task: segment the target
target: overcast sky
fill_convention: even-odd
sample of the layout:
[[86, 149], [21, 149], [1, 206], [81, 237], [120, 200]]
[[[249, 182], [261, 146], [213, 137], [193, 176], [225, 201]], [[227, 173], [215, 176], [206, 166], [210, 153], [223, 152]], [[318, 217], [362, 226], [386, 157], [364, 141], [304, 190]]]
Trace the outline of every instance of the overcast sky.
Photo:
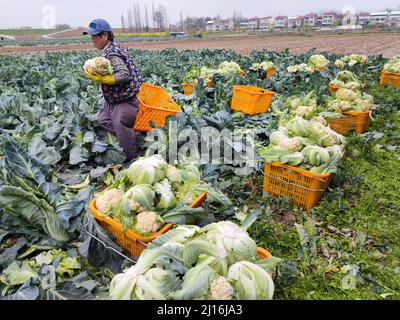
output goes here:
[[[184, 17], [189, 16], [215, 16], [219, 14], [224, 18], [232, 16], [234, 9], [240, 11], [243, 17], [278, 15], [292, 15], [303, 14], [313, 11], [317, 12], [334, 9], [340, 11], [347, 6], [352, 6], [357, 11], [379, 11], [389, 8], [400, 9], [400, 0], [290, 0], [281, 0], [277, 1], [263, 0], [155, 0], [139, 0], [140, 6], [143, 12], [146, 3], [150, 13], [151, 4], [162, 4], [167, 7], [167, 11], [172, 23], [179, 21], [181, 9]], [[130, 0], [32, 0], [28, 1], [16, 0], [0, 0], [0, 28], [9, 28], [25, 26], [30, 26], [36, 28], [47, 27], [54, 22], [57, 24], [66, 23], [74, 27], [79, 26], [87, 26], [92, 18], [101, 17], [109, 21], [112, 27], [121, 27], [121, 13], [126, 14], [126, 10], [131, 7], [134, 1]]]

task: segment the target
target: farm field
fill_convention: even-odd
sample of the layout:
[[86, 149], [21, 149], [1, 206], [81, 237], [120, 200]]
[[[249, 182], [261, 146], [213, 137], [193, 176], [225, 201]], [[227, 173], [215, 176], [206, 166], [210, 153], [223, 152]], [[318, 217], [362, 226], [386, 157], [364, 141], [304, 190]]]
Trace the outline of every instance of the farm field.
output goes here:
[[[323, 115], [332, 94], [327, 87], [341, 70], [335, 62], [347, 54], [357, 53], [367, 55], [367, 62], [342, 67], [356, 76], [362, 91], [351, 101], [373, 98], [372, 122], [366, 133], [358, 134], [352, 131], [344, 138], [328, 129], [327, 136], [308, 135], [301, 143], [308, 146], [311, 140], [322, 147], [337, 146], [345, 151], [341, 160], [326, 153], [329, 160], [321, 170], [322, 156], [305, 162], [306, 153], [297, 152], [307, 169], [335, 173], [329, 186], [316, 206], [310, 211], [301, 210], [285, 198], [273, 198], [263, 192], [262, 153], [257, 158], [258, 165], [243, 175], [238, 170], [246, 164], [245, 158], [229, 164], [206, 163], [184, 173], [191, 177], [198, 172], [208, 191], [207, 199], [194, 215], [201, 226], [214, 222], [229, 221], [246, 227], [251, 240], [239, 241], [236, 254], [240, 255], [253, 245], [268, 250], [274, 258], [263, 260], [250, 257], [271, 273], [274, 285], [265, 285], [259, 297], [280, 300], [392, 300], [400, 299], [400, 125], [400, 88], [379, 84], [380, 73], [389, 59], [400, 52], [399, 35], [331, 36], [317, 37], [259, 37], [127, 43], [146, 83], [162, 87], [183, 111], [167, 119], [177, 122], [179, 132], [189, 129], [199, 132], [204, 128], [237, 130], [241, 136], [252, 130], [258, 147], [263, 149], [272, 143], [271, 135], [288, 120], [307, 118], [306, 113], [292, 114], [290, 101], [308, 96], [315, 100], [311, 116]], [[136, 174], [121, 177], [125, 158], [115, 138], [98, 127], [96, 116], [102, 101], [99, 86], [86, 77], [82, 70], [85, 61], [96, 56], [91, 44], [30, 47], [0, 47], [0, 298], [15, 300], [47, 299], [51, 300], [129, 298], [206, 298], [208, 293], [191, 294], [191, 290], [181, 290], [168, 297], [156, 276], [147, 274], [151, 289], [144, 284], [134, 284], [136, 291], [117, 285], [124, 269], [133, 265], [126, 251], [116, 245], [113, 237], [97, 224], [89, 210], [88, 202], [106, 187], [120, 186]], [[170, 275], [185, 272], [197, 258], [221, 273], [226, 273], [228, 258], [211, 247], [200, 248], [204, 241], [163, 248], [160, 260], [151, 260], [150, 265], [171, 270], [163, 281], [176, 290], [180, 282]], [[276, 94], [267, 112], [251, 116], [231, 109], [234, 85], [249, 85], [272, 91]], [[184, 95], [181, 83], [189, 78], [188, 73], [203, 66], [221, 71], [220, 63], [236, 62], [244, 73], [212, 75], [213, 87], [209, 88], [200, 78], [191, 95]], [[329, 61], [320, 71], [288, 73], [288, 67], [309, 62], [311, 56], [321, 51]], [[253, 65], [267, 60], [274, 64], [277, 73], [266, 80]], [[189, 220], [171, 207], [174, 225]], [[145, 132], [139, 132], [138, 138], [142, 155], [146, 149]], [[154, 242], [155, 250], [169, 241], [163, 238]], [[169, 137], [169, 128], [159, 129], [160, 136]], [[122, 253], [124, 257], [104, 247], [98, 240]], [[133, 221], [120, 216], [125, 225], [133, 225]], [[192, 201], [193, 193], [181, 192]], [[220, 251], [229, 245], [218, 243]], [[229, 259], [238, 258], [230, 252]], [[307, 129], [293, 127], [302, 132]]]
[[[326, 52], [340, 54], [350, 54], [355, 53], [371, 55], [382, 55], [386, 57], [390, 57], [400, 52], [400, 36], [397, 34], [374, 34], [332, 35], [326, 34], [320, 35], [316, 34], [311, 36], [265, 36], [261, 37], [253, 36], [243, 36], [212, 38], [206, 38], [200, 39], [151, 41], [129, 42], [125, 43], [126, 46], [133, 49], [154, 50], [162, 50], [168, 48], [175, 48], [179, 50], [220, 49], [233, 50], [241, 54], [247, 55], [253, 50], [260, 50], [281, 51], [287, 49], [294, 54], [303, 53], [315, 47], [318, 52]], [[38, 46], [0, 47], [0, 54], [8, 54], [31, 53], [51, 51], [93, 50], [92, 44], [74, 44], [74, 40], [60, 39], [60, 45], [55, 46], [53, 39], [51, 45], [47, 45], [43, 42]], [[65, 44], [65, 41], [71, 41], [72, 43]]]

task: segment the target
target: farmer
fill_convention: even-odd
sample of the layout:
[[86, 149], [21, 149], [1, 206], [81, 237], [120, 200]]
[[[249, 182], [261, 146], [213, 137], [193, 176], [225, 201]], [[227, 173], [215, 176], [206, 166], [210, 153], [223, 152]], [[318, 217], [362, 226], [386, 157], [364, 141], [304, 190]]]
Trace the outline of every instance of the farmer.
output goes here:
[[133, 129], [138, 109], [138, 103], [137, 94], [143, 81], [140, 71], [134, 63], [127, 49], [114, 42], [114, 35], [111, 27], [108, 22], [102, 19], [95, 19], [89, 24], [89, 28], [82, 35], [90, 34], [94, 47], [102, 51], [102, 56], [109, 60], [114, 70], [114, 74], [103, 76], [96, 74], [91, 74], [85, 70], [86, 75], [97, 83], [101, 84], [103, 94], [105, 101], [99, 114], [97, 120], [100, 126], [117, 137], [122, 148], [126, 156], [125, 162], [129, 162], [138, 156], [138, 149], [136, 141], [136, 134]]

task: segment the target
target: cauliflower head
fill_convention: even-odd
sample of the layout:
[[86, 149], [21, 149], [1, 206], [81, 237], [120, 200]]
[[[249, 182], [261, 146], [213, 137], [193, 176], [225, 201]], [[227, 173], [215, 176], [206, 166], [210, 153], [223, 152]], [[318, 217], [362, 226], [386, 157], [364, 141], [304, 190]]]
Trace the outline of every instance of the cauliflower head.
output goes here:
[[128, 199], [127, 202], [128, 202], [128, 206], [130, 210], [130, 212], [140, 213], [145, 211], [145, 209], [136, 201], [132, 199]]
[[343, 69], [345, 65], [345, 63], [341, 60], [336, 60], [334, 64], [336, 64], [334, 65], [340, 69]]
[[357, 90], [361, 88], [361, 87], [360, 83], [353, 81], [351, 82], [347, 82], [349, 83], [344, 84], [344, 88], [349, 89], [355, 91], [353, 90]]
[[161, 227], [162, 223], [157, 213], [150, 211], [145, 211], [140, 213], [139, 213], [136, 220], [135, 229], [141, 233], [145, 234], [157, 232]]
[[89, 59], [85, 62], [83, 67], [84, 69], [85, 70], [91, 74], [98, 74], [103, 76], [108, 75], [112, 75], [113, 73], [113, 69], [109, 60], [103, 57], [95, 57], [97, 58]]
[[358, 92], [349, 89], [341, 88], [335, 93], [335, 95], [336, 99], [344, 101], [352, 102], [353, 101], [361, 96]]
[[123, 191], [116, 188], [111, 189], [105, 191], [105, 192], [96, 199], [96, 206], [98, 210], [102, 213], [106, 213], [108, 212], [118, 204], [122, 199], [124, 195]]
[[308, 62], [309, 66], [316, 67], [314, 68], [320, 69], [325, 67], [331, 62], [322, 55], [313, 55], [309, 58]]
[[224, 277], [221, 276], [216, 278], [212, 281], [210, 285], [209, 292], [208, 300], [232, 300], [234, 291], [232, 286], [228, 280]]

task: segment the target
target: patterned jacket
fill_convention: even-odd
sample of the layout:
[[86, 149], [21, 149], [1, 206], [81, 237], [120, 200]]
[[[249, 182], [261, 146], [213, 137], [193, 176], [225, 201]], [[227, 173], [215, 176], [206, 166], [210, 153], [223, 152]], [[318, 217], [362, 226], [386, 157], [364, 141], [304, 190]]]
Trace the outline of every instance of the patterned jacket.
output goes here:
[[112, 66], [113, 66], [116, 83], [115, 85], [108, 85], [102, 84], [103, 95], [106, 101], [112, 104], [116, 104], [131, 100], [139, 92], [141, 84], [144, 82], [139, 69], [134, 63], [127, 49], [114, 42], [112, 42], [103, 49], [102, 56], [110, 60]]

